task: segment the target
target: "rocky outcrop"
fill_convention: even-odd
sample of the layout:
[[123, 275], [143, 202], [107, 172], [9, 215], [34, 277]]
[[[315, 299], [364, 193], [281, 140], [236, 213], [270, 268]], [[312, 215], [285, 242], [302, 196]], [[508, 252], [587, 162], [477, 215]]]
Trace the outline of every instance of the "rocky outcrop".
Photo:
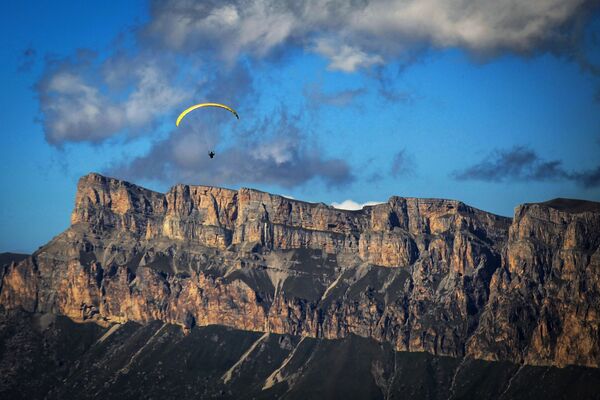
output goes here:
[[554, 365], [575, 364], [599, 366], [598, 307], [599, 212], [552, 204], [525, 205], [518, 208], [514, 221], [469, 207], [459, 201], [392, 197], [388, 202], [354, 211], [339, 210], [322, 204], [307, 203], [249, 189], [231, 190], [212, 187], [177, 185], [164, 195], [121, 181], [91, 173], [80, 180], [70, 227], [29, 258], [6, 267], [0, 294], [1, 306], [61, 314], [80, 320], [93, 320], [104, 324], [158, 320], [181, 325], [187, 332], [195, 326], [217, 324], [253, 331], [334, 339], [353, 334], [391, 343], [396, 350], [425, 351], [434, 354]]
[[514, 221], [509, 231], [509, 237], [502, 267], [496, 271], [491, 282], [491, 296], [476, 333], [469, 343], [469, 353], [475, 357], [492, 360], [505, 359], [539, 365], [558, 365], [577, 364], [597, 367], [600, 359], [600, 204], [596, 203], [559, 199], [554, 202], [521, 205], [516, 209]]

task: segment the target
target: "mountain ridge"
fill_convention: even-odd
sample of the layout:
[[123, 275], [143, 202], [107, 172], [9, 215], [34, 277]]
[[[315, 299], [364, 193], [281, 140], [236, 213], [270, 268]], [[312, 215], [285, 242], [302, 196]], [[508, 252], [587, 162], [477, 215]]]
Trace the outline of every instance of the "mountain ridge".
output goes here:
[[[178, 187], [184, 187], [206, 189], [220, 190], [232, 193], [237, 193], [241, 191], [249, 191], [268, 195], [278, 197], [289, 200], [292, 202], [302, 203], [316, 206], [321, 205], [332, 209], [349, 212], [359, 212], [366, 208], [370, 208], [389, 203], [394, 200], [399, 199], [428, 201], [435, 202], [446, 202], [460, 204], [479, 211], [499, 217], [508, 218], [512, 218], [474, 207], [456, 199], [442, 198], [415, 197], [407, 196], [391, 195], [386, 202], [382, 202], [375, 204], [364, 205], [361, 209], [355, 210], [340, 208], [334, 206], [323, 202], [314, 202], [286, 196], [281, 194], [271, 193], [258, 189], [243, 186], [238, 189], [234, 189], [226, 187], [195, 184], [191, 184], [177, 183], [173, 185], [165, 192], [149, 189], [137, 184], [126, 181], [118, 178], [112, 177], [96, 172], [92, 172], [81, 177], [80, 181], [98, 180], [107, 183], [119, 184], [158, 195], [165, 195]], [[585, 200], [567, 199], [561, 199], [557, 198], [552, 200], [570, 200], [586, 202]], [[527, 203], [530, 204], [539, 204], [537, 203]]]
[[8, 309], [22, 308], [30, 312], [62, 314], [77, 320], [91, 320], [107, 326], [115, 323], [160, 321], [181, 326], [187, 333], [196, 327], [216, 324], [244, 330], [339, 340], [352, 334], [391, 344], [396, 351], [424, 351], [432, 354], [538, 365], [599, 367], [598, 321], [600, 317], [600, 214], [593, 210], [573, 214], [539, 203], [517, 206], [514, 220], [482, 211], [455, 200], [390, 197], [388, 202], [353, 211], [341, 210], [319, 203], [310, 203], [244, 188], [237, 191], [207, 186], [175, 185], [165, 194], [93, 173], [80, 178], [70, 227], [23, 261], [3, 267], [0, 304]]

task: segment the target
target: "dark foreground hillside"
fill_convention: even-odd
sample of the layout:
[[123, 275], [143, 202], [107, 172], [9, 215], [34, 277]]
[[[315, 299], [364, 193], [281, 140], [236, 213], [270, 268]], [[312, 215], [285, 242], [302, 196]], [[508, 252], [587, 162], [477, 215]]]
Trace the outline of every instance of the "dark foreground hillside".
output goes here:
[[328, 340], [244, 331], [218, 326], [195, 327], [187, 336], [180, 327], [156, 321], [143, 325], [132, 322], [104, 328], [94, 323], [76, 323], [65, 317], [1, 310], [0, 318], [0, 399], [177, 399], [206, 398], [361, 399], [465, 399], [469, 398], [520, 399], [592, 399], [600, 397], [600, 369], [580, 367], [547, 367], [521, 366], [505, 362], [495, 362], [434, 356], [427, 353], [395, 352], [389, 344], [351, 335], [345, 339]]

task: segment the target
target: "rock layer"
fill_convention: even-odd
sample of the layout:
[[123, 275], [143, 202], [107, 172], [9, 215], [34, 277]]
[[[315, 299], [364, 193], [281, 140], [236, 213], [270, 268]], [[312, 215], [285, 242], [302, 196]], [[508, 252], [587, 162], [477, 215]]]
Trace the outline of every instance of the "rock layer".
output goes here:
[[181, 325], [185, 331], [204, 325], [219, 324], [246, 330], [336, 339], [353, 334], [391, 343], [396, 350], [425, 351], [435, 354], [550, 365], [576, 364], [597, 367], [600, 360], [598, 332], [600, 257], [600, 211], [596, 204], [560, 202], [524, 205], [516, 209], [515, 221], [478, 210], [457, 201], [392, 197], [388, 202], [354, 211], [339, 210], [322, 204], [307, 203], [249, 189], [231, 190], [212, 187], [177, 185], [164, 195], [121, 181], [91, 173], [80, 180], [70, 227], [26, 260], [3, 267], [0, 304], [7, 308], [22, 308], [28, 311], [61, 314], [80, 320], [93, 320], [104, 324], [158, 320]]

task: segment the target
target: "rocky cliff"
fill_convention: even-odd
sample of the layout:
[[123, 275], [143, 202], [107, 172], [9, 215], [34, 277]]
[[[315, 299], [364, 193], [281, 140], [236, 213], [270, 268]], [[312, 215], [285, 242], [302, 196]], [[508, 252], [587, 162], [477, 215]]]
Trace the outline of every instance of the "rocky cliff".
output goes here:
[[490, 298], [481, 317], [478, 329], [468, 344], [468, 353], [475, 357], [491, 360], [509, 360], [538, 365], [561, 365], [574, 364], [598, 367], [600, 358], [600, 203], [558, 199], [554, 201], [537, 204], [527, 204], [517, 207], [514, 220], [509, 230], [507, 247], [504, 252], [502, 266], [495, 273], [490, 284]]
[[232, 190], [201, 186], [177, 185], [164, 195], [121, 181], [90, 173], [79, 181], [71, 227], [25, 260], [3, 267], [0, 291], [0, 305], [32, 312], [62, 314], [77, 320], [91, 320], [106, 325], [131, 321], [145, 323], [155, 320], [181, 325], [186, 333], [198, 326], [217, 324], [250, 331], [329, 339], [343, 338], [353, 334], [386, 343], [401, 351], [425, 351], [431, 354], [560, 366], [573, 364], [597, 367], [600, 361], [599, 333], [600, 209], [598, 203], [562, 201], [519, 206], [513, 220], [477, 210], [458, 201], [391, 197], [388, 202], [354, 211], [339, 210], [322, 204], [312, 204], [248, 189]]

